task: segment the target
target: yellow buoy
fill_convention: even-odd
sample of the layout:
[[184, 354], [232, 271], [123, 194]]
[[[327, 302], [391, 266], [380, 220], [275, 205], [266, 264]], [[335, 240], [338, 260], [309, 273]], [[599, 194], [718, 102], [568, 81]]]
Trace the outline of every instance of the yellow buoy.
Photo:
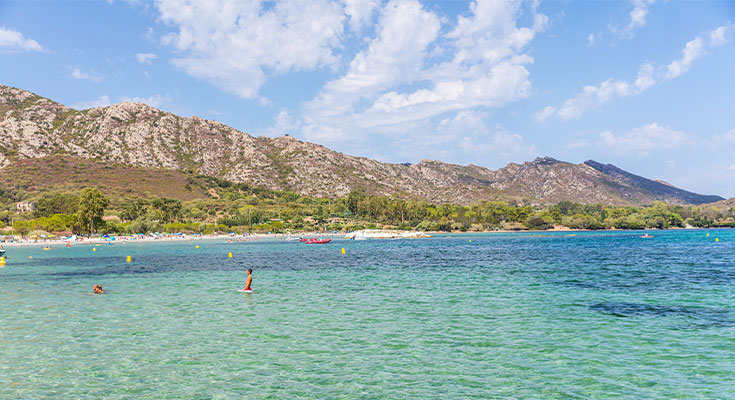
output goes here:
[[719, 238], [716, 238], [715, 241], [718, 242], [719, 242]]
[[197, 245], [194, 247], [198, 249], [199, 247], [199, 245]]
[[342, 248], [341, 250], [341, 254], [344, 254], [342, 255], [346, 254], [346, 252], [345, 248]]
[[233, 257], [231, 252], [228, 253], [228, 258], [232, 258]]
[[94, 247], [93, 246], [92, 251], [96, 251], [96, 247]]
[[473, 242], [471, 241], [473, 240], [469, 240], [469, 243]]
[[0, 264], [5, 264], [5, 257], [0, 257]]
[[126, 259], [127, 262], [131, 262], [131, 257], [129, 254]]
[[708, 237], [711, 235], [708, 233], [705, 235]]

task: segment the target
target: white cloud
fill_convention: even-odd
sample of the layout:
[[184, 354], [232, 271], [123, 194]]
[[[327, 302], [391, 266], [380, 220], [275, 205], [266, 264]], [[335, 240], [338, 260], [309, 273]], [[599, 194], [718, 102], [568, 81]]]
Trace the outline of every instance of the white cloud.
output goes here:
[[687, 43], [683, 51], [682, 58], [673, 62], [666, 66], [665, 70], [664, 79], [667, 80], [675, 78], [688, 71], [694, 61], [706, 54], [705, 47], [705, 43], [703, 39], [698, 37]]
[[70, 77], [74, 79], [81, 80], [88, 80], [97, 83], [99, 83], [102, 79], [101, 75], [100, 75], [95, 72], [85, 72], [78, 68], [73, 68]]
[[311, 123], [302, 127], [302, 132], [307, 139], [318, 142], [333, 142], [345, 139], [347, 131], [337, 126]]
[[707, 50], [723, 45], [729, 41], [729, 37], [732, 30], [732, 25], [724, 25], [713, 30], [707, 35], [703, 37], [698, 37], [688, 42], [682, 52], [682, 57], [672, 62], [664, 68], [664, 73], [663, 80], [669, 80], [677, 77], [689, 70], [693, 62], [707, 54]]
[[634, 89], [636, 94], [640, 93], [652, 86], [656, 83], [656, 79], [654, 77], [655, 69], [653, 64], [647, 62], [642, 64], [638, 72], [636, 79], [633, 84]]
[[[118, 2], [121, 2], [126, 4], [131, 7], [137, 7], [141, 8], [146, 13], [149, 9], [150, 4], [149, 4], [148, 0], [117, 0]], [[117, 1], [115, 0], [106, 0], [109, 5], [112, 5]]]
[[281, 111], [277, 116], [274, 125], [266, 129], [263, 133], [266, 136], [273, 137], [282, 136], [286, 134], [293, 134], [295, 130], [300, 129], [300, 123], [291, 115], [286, 111]]
[[477, 135], [470, 135], [462, 136], [459, 142], [459, 147], [463, 152], [465, 157], [469, 156], [475, 159], [501, 159], [505, 161], [512, 159], [518, 160], [527, 158], [536, 155], [536, 146], [525, 144], [521, 135], [507, 131], [500, 126], [497, 126], [494, 132], [478, 137]]
[[633, 129], [621, 135], [615, 135], [609, 131], [599, 133], [600, 140], [599, 144], [606, 149], [619, 154], [646, 156], [653, 150], [679, 148], [685, 145], [693, 143], [693, 139], [685, 133], [655, 123], [651, 123], [642, 127]]
[[376, 10], [380, 5], [380, 0], [343, 0], [345, 12], [350, 18], [349, 23], [351, 29], [356, 33], [360, 33], [363, 27], [370, 22]]
[[367, 49], [357, 54], [350, 64], [350, 68], [344, 76], [327, 84], [320, 94], [309, 106], [318, 107], [335, 104], [353, 103], [362, 97], [371, 97], [388, 87], [401, 82], [409, 82], [417, 77], [420, 72], [421, 62], [425, 55], [426, 48], [437, 36], [440, 26], [438, 18], [433, 14], [424, 10], [416, 0], [392, 1], [384, 8], [377, 31], [377, 37], [371, 41]]
[[397, 84], [411, 82], [419, 76], [423, 59], [426, 55], [426, 48], [438, 35], [440, 24], [437, 16], [427, 11], [415, 0], [407, 1], [392, 1], [383, 9], [377, 29], [377, 37], [372, 40], [367, 48], [356, 55], [350, 64], [349, 70], [340, 78], [327, 83], [317, 97], [304, 105], [304, 114], [307, 125], [307, 132], [310, 138], [324, 137], [323, 129], [329, 131], [328, 137], [334, 137], [341, 129], [329, 129], [325, 126], [317, 127], [321, 125], [340, 125], [355, 123], [355, 107], [361, 99], [373, 99], [386, 89]]
[[[471, 3], [469, 16], [458, 16], [456, 25], [444, 36], [440, 37], [440, 18], [414, 0], [388, 2], [381, 15], [376, 36], [365, 51], [359, 53], [352, 62], [348, 71], [340, 78], [328, 83], [316, 98], [304, 106], [304, 117], [310, 134], [320, 132], [319, 126], [340, 126], [330, 131], [333, 138], [339, 131], [348, 132], [362, 131], [388, 133], [393, 127], [405, 124], [418, 124], [442, 114], [480, 107], [496, 107], [526, 96], [530, 90], [529, 74], [525, 66], [533, 61], [523, 50], [538, 32], [546, 26], [547, 19], [533, 10], [534, 24], [530, 27], [517, 27], [516, 22], [521, 12], [521, 3], [517, 1], [498, 1], [478, 0]], [[432, 64], [426, 60], [435, 54], [444, 54], [448, 61]], [[399, 90], [400, 85], [412, 85], [418, 87], [412, 90]]]
[[587, 38], [588, 44], [588, 46], [592, 46], [595, 44], [596, 38], [594, 34], [595, 33], [590, 33]]
[[640, 66], [637, 77], [632, 83], [622, 80], [608, 79], [597, 86], [591, 85], [585, 86], [580, 94], [568, 99], [559, 107], [548, 106], [535, 114], [536, 121], [541, 122], [553, 115], [565, 120], [578, 119], [588, 110], [598, 108], [613, 99], [638, 95], [654, 85], [677, 77], [689, 70], [694, 61], [706, 54], [707, 49], [722, 45], [728, 41], [728, 35], [732, 29], [732, 25], [726, 25], [717, 28], [706, 35], [698, 37], [688, 42], [684, 47], [681, 58], [657, 69], [652, 63], [646, 62]]
[[168, 95], [163, 96], [159, 94], [147, 97], [125, 97], [121, 98], [121, 101], [137, 103], [142, 103], [150, 106], [156, 108], [167, 103], [171, 102], [171, 97]]
[[71, 104], [71, 108], [79, 110], [82, 110], [97, 107], [105, 107], [111, 105], [110, 98], [106, 95], [102, 95], [97, 99], [89, 101], [82, 101]]
[[0, 26], [0, 52], [21, 52], [36, 51], [40, 52], [44, 51], [43, 47], [36, 41], [29, 38], [25, 38], [23, 34], [17, 31], [7, 28], [4, 26]]
[[407, 159], [419, 159], [432, 158], [460, 164], [473, 163], [483, 165], [495, 164], [500, 159], [504, 165], [509, 159], [518, 160], [527, 159], [536, 155], [536, 148], [531, 144], [525, 143], [524, 138], [519, 134], [508, 131], [498, 124], [492, 130], [486, 123], [488, 112], [476, 110], [463, 110], [456, 113], [451, 117], [445, 118], [433, 126], [426, 121], [413, 122], [402, 124], [399, 129], [401, 134], [392, 136], [389, 145], [395, 148], [400, 155]]
[[647, 17], [649, 13], [649, 6], [653, 4], [656, 0], [631, 0], [633, 8], [629, 14], [629, 22], [624, 26], [615, 25], [609, 26], [611, 32], [619, 36], [626, 38], [633, 38], [637, 30], [643, 27], [647, 24]]
[[458, 142], [458, 147], [463, 151], [464, 155], [476, 159], [486, 159], [499, 158], [504, 160], [513, 159], [521, 159], [534, 156], [536, 152], [535, 146], [525, 144], [522, 136], [516, 133], [509, 132], [498, 124], [493, 132], [484, 122], [484, 115], [471, 111], [461, 111], [452, 119], [446, 119], [441, 122], [437, 130], [438, 135], [448, 137], [453, 142]]
[[538, 112], [534, 115], [534, 120], [538, 122], [542, 122], [552, 116], [556, 113], [556, 108], [552, 106], [548, 106]]
[[[333, 50], [340, 45], [338, 39], [347, 18], [341, 5], [327, 0], [281, 0], [274, 3], [255, 1], [224, 0], [215, 2], [208, 0], [157, 0], [156, 4], [162, 21], [174, 27], [176, 31], [166, 36], [164, 43], [174, 46], [182, 55], [172, 61], [173, 65], [198, 78], [206, 80], [223, 90], [233, 93], [243, 98], [257, 98], [259, 89], [269, 76], [300, 70], [311, 70], [321, 67], [333, 65], [337, 60]], [[358, 12], [354, 11], [353, 16], [357, 16]]]
[[[588, 86], [584, 87], [581, 93], [576, 96], [565, 101], [556, 113], [559, 117], [566, 120], [571, 119], [578, 119], [586, 109], [599, 107], [614, 97], [625, 97], [631, 94], [631, 85], [623, 81], [614, 81], [610, 79], [597, 86]], [[548, 117], [549, 113], [542, 111], [541, 114]], [[548, 110], [547, 106], [544, 110]]]
[[158, 57], [156, 54], [152, 53], [136, 53], [136, 58], [138, 62], [144, 64], [151, 65], [152, 61]]
[[632, 2], [634, 6], [633, 10], [630, 13], [630, 20], [629, 24], [625, 27], [625, 33], [631, 37], [637, 29], [642, 27], [646, 25], [647, 21], [646, 19], [648, 14], [648, 6], [654, 3], [654, 0], [633, 0]]
[[711, 47], [715, 47], [723, 45], [729, 40], [728, 37], [731, 31], [731, 25], [725, 25], [727, 26], [722, 26], [710, 32], [709, 43]]

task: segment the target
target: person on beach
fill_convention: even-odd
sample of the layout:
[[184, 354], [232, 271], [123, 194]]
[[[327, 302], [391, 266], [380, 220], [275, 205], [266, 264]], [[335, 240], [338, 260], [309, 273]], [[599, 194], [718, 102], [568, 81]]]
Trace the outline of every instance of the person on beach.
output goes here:
[[252, 278], [252, 269], [248, 268], [246, 271], [247, 275], [247, 278], [245, 282], [245, 286], [243, 290], [243, 292], [252, 292], [251, 286]]
[[101, 286], [102, 285], [96, 284], [93, 287], [93, 293], [96, 294], [104, 294], [104, 291]]

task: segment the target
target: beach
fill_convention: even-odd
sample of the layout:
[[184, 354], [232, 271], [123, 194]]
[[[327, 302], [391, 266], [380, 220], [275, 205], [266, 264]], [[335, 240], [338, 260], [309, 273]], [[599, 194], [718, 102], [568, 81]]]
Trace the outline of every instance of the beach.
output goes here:
[[103, 244], [122, 245], [132, 243], [146, 243], [150, 242], [159, 243], [170, 243], [189, 242], [205, 240], [208, 241], [224, 241], [245, 242], [265, 239], [268, 240], [283, 240], [290, 237], [342, 237], [345, 235], [329, 233], [307, 232], [309, 233], [289, 234], [251, 234], [246, 236], [240, 235], [219, 234], [203, 235], [194, 235], [162, 234], [158, 236], [145, 235], [133, 238], [126, 236], [111, 235], [107, 237], [102, 236], [82, 237], [81, 236], [74, 240], [70, 240], [65, 238], [45, 239], [39, 239], [33, 240], [25, 239], [2, 242], [0, 244], [6, 247], [33, 246], [66, 246], [69, 242], [72, 246], [81, 245], [96, 245]]

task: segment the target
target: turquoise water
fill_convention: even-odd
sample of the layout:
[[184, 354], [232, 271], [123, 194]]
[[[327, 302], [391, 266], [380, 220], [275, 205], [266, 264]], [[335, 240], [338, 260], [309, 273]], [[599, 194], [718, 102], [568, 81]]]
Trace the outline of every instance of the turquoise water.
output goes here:
[[[642, 239], [639, 232], [556, 234], [480, 234], [391, 241], [335, 241], [324, 246], [263, 240], [229, 244], [219, 241], [120, 244], [91, 251], [90, 245], [44, 251], [39, 248], [8, 248], [8, 262], [0, 271], [0, 398], [184, 398], [311, 399], [612, 398], [735, 398], [735, 230], [656, 231], [654, 239]], [[253, 294], [239, 293], [247, 266], [254, 268]], [[85, 295], [98, 282], [108, 294], [95, 296]]]

